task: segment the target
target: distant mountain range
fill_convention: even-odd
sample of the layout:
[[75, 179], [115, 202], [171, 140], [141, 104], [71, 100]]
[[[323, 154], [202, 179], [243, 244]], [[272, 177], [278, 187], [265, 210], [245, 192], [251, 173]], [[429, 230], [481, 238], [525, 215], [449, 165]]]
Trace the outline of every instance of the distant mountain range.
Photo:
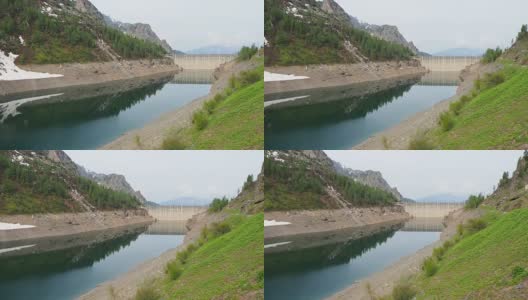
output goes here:
[[202, 206], [207, 205], [213, 200], [209, 198], [191, 197], [187, 197], [183, 196], [185, 197], [178, 197], [171, 200], [161, 202], [157, 203], [162, 206], [177, 206], [181, 205], [186, 206]]
[[187, 54], [223, 54], [227, 55], [236, 54], [238, 53], [241, 47], [235, 46], [213, 45], [208, 45], [210, 46], [206, 46], [186, 51], [184, 52]]
[[470, 48], [450, 48], [452, 49], [448, 49], [438, 52], [431, 54], [434, 56], [481, 56], [485, 53], [486, 49]]
[[465, 195], [459, 195], [451, 194], [445, 193], [447, 194], [437, 194], [431, 195], [424, 197], [413, 199], [417, 202], [424, 202], [428, 203], [433, 202], [465, 202], [469, 196]]

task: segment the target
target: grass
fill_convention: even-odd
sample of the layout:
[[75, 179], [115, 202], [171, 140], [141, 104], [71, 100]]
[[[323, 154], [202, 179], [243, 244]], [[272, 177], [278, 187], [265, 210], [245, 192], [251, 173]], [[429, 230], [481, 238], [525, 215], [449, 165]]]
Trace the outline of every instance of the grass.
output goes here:
[[474, 91], [468, 96], [462, 97], [460, 101], [451, 105], [450, 111], [441, 116], [439, 128], [428, 133], [425, 138], [428, 142], [441, 149], [517, 149], [528, 143], [528, 69], [505, 63], [504, 69], [496, 73], [476, 81]]
[[445, 246], [440, 260], [434, 259], [437, 269], [432, 276], [422, 275], [415, 280], [420, 291], [416, 299], [510, 299], [508, 288], [527, 278], [523, 271], [528, 267], [528, 218], [528, 209], [519, 209], [505, 214], [491, 212], [483, 218], [468, 223], [461, 229], [462, 235], [457, 238], [458, 242]]
[[263, 272], [264, 268], [263, 243], [263, 214], [248, 217], [236, 216], [229, 221], [232, 230], [204, 244], [187, 257], [183, 272], [176, 281], [164, 281], [163, 286], [164, 292], [171, 299], [234, 299], [255, 291], [262, 290], [264, 285]]
[[197, 126], [187, 128], [177, 133], [173, 133], [164, 141], [162, 149], [180, 149], [187, 145], [191, 145], [184, 148], [201, 149], [262, 149], [264, 144], [264, 120], [263, 107], [264, 83], [262, 80], [234, 92], [216, 105], [212, 114], [201, 110], [198, 114], [196, 122]]

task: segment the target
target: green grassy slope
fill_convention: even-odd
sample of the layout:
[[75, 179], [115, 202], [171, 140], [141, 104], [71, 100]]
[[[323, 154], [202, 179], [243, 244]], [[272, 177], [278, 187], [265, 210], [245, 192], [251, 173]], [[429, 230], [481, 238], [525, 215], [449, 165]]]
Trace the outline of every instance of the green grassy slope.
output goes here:
[[184, 264], [179, 267], [182, 271], [178, 277], [171, 279], [169, 274], [141, 287], [136, 296], [136, 300], [157, 299], [264, 299], [263, 291], [264, 283], [264, 254], [263, 235], [264, 231], [263, 224], [264, 217], [261, 213], [253, 216], [248, 216], [237, 214], [232, 215], [222, 222], [231, 228], [229, 232], [206, 241], [187, 257]]
[[204, 150], [209, 149], [239, 150], [246, 149], [263, 149], [264, 145], [264, 96], [263, 65], [251, 70], [242, 72], [236, 77], [231, 78], [229, 87], [206, 102], [201, 110], [195, 113], [192, 126], [176, 132], [171, 132], [164, 141], [162, 148], [167, 150], [188, 149]]
[[437, 273], [430, 277], [421, 276], [416, 282], [418, 287], [418, 299], [524, 299], [519, 293], [527, 293], [527, 287], [522, 290], [511, 287], [527, 280], [528, 273], [520, 271], [528, 269], [528, 209], [518, 209], [495, 218], [487, 217], [488, 226], [482, 230], [461, 240], [445, 253], [442, 260], [438, 263], [439, 267]]
[[234, 93], [221, 103], [210, 118], [208, 127], [201, 132], [193, 128], [187, 133], [191, 138], [194, 149], [262, 149], [264, 144], [264, 116], [263, 112], [264, 82], [260, 81]]
[[475, 97], [462, 108], [458, 116], [454, 116], [454, 127], [446, 132], [439, 128], [430, 133], [430, 139], [437, 148], [446, 149], [517, 149], [528, 143], [528, 70], [524, 67], [507, 66], [502, 72], [507, 80], [497, 86], [483, 92]]

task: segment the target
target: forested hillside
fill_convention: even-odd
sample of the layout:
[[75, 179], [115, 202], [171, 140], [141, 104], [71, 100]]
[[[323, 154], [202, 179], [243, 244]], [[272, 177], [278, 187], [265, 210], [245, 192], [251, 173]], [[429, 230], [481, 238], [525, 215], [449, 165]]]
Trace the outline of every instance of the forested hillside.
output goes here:
[[159, 45], [127, 35], [116, 29], [108, 27], [105, 23], [89, 14], [76, 10], [76, 1], [62, 0], [50, 0], [46, 2], [33, 0], [0, 0], [0, 51], [19, 55], [16, 63], [29, 64], [104, 61], [120, 59], [162, 58], [168, 52]]
[[395, 204], [398, 200], [392, 193], [360, 183], [350, 177], [337, 173], [334, 167], [334, 163], [321, 151], [266, 151], [264, 164], [265, 182], [265, 211], [282, 210], [336, 209], [350, 207], [387, 206]]
[[140, 208], [141, 204], [137, 198], [123, 192], [118, 192], [102, 186], [93, 181], [81, 177], [69, 166], [46, 157], [46, 152], [8, 151], [0, 151], [0, 214], [22, 214], [45, 213], [80, 212], [97, 210], [128, 209]]
[[265, 0], [265, 30], [266, 44], [265, 51], [266, 65], [299, 65], [327, 63], [349, 63], [369, 61], [408, 60], [414, 55], [410, 49], [399, 44], [386, 41], [372, 35], [366, 31], [355, 28], [348, 22], [331, 13], [324, 11], [321, 7], [321, 2], [314, 0]]

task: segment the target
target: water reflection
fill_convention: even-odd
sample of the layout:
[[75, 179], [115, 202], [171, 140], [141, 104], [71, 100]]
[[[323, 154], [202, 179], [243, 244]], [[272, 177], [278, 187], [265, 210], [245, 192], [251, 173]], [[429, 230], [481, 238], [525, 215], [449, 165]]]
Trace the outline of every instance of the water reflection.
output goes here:
[[[402, 257], [409, 255], [434, 242], [439, 238], [441, 232], [432, 230], [431, 225], [436, 222], [430, 223], [424, 220], [412, 220], [405, 224], [401, 223], [383, 227], [373, 227], [369, 230], [356, 230], [340, 231], [301, 237], [287, 237], [282, 239], [284, 244], [276, 247], [265, 249], [265, 293], [266, 299], [323, 299], [345, 288], [351, 284], [394, 263]], [[280, 243], [280, 239], [266, 240], [265, 244]], [[411, 231], [416, 228], [420, 230]]]
[[32, 92], [0, 97], [0, 149], [92, 149], [100, 147], [110, 142], [129, 130], [139, 128], [156, 119], [164, 113], [180, 107], [191, 101], [208, 93], [211, 80], [193, 80], [194, 75], [184, 72], [176, 76], [187, 83], [179, 83], [173, 74], [148, 77], [94, 85], [54, 89], [38, 92]]
[[357, 97], [358, 87], [352, 88], [341, 87], [332, 89], [317, 89], [301, 92], [267, 95], [267, 101], [280, 101], [284, 98], [297, 99], [270, 106], [265, 111], [265, 149], [349, 149], [375, 134], [399, 123], [419, 112], [426, 110], [435, 104], [454, 95], [458, 81], [458, 73], [443, 73], [433, 72], [419, 78], [398, 82], [395, 87]]

